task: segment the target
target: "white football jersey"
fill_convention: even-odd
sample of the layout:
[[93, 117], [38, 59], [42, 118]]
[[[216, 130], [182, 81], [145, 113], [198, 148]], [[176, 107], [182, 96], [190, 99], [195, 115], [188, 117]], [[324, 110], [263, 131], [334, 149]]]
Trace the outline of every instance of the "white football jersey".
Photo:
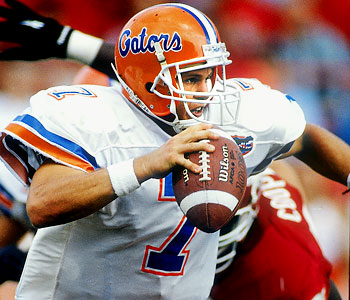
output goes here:
[[[126, 196], [118, 198], [97, 212], [85, 218], [62, 225], [39, 229], [33, 241], [17, 291], [17, 299], [206, 299], [210, 292], [215, 273], [218, 239], [218, 233], [208, 234], [195, 229], [186, 219], [177, 204], [172, 192], [171, 174], [161, 180], [151, 179], [143, 183], [141, 187]], [[116, 88], [84, 85], [51, 88], [32, 97], [30, 107], [5, 128], [0, 145], [1, 156], [23, 182], [29, 184], [34, 173], [46, 157], [65, 165], [88, 172], [149, 153], [167, 141], [170, 137], [148, 117], [122, 96]], [[287, 99], [283, 94], [268, 89], [256, 82], [256, 89], [247, 96], [242, 94], [242, 123], [225, 128], [240, 144], [250, 174], [262, 170], [277, 156], [286, 150], [285, 146], [300, 135], [305, 125], [302, 113], [295, 102]], [[289, 122], [278, 123], [282, 115], [289, 115], [299, 122], [291, 131]], [[259, 117], [263, 126], [246, 127], [250, 115], [254, 118]], [[265, 102], [266, 108], [262, 111], [259, 102]], [[215, 112], [210, 111], [210, 116], [215, 119]], [[265, 100], [266, 95], [273, 100]], [[279, 106], [278, 101], [286, 102]]]
[[[289, 150], [293, 143], [303, 132], [306, 124], [303, 112], [300, 107], [292, 97], [275, 90], [255, 79], [239, 79], [237, 78], [228, 80], [228, 86], [240, 91], [240, 100], [239, 104], [230, 102], [227, 106], [234, 112], [238, 109], [238, 115], [235, 124], [221, 127], [231, 135], [239, 146], [244, 156], [247, 169], [249, 175], [258, 173], [262, 171], [276, 158]], [[218, 105], [209, 106], [208, 118], [215, 122], [219, 122], [220, 108]], [[223, 117], [230, 118], [227, 113]]]

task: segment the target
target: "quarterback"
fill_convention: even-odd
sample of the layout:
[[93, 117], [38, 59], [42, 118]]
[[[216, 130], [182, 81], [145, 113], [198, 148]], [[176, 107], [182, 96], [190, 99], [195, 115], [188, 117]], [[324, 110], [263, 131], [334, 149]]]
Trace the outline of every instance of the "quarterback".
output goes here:
[[215, 151], [211, 145], [200, 140], [218, 138], [211, 129], [213, 125], [220, 126], [233, 137], [245, 152], [245, 160], [249, 175], [261, 172], [276, 158], [294, 155], [324, 175], [346, 185], [350, 167], [350, 149], [346, 144], [325, 130], [305, 123], [302, 111], [292, 97], [271, 89], [256, 80], [225, 78], [225, 68], [230, 62], [228, 53], [213, 23], [201, 12], [189, 6], [180, 4], [164, 4], [145, 9], [130, 19], [120, 33], [115, 49], [115, 73], [122, 88], [86, 85], [64, 86], [50, 88], [33, 96], [29, 107], [3, 130], [0, 147], [0, 153], [4, 162], [26, 184], [30, 186], [27, 208], [32, 223], [39, 228], [29, 252], [15, 299], [207, 299], [214, 280], [219, 233], [207, 234], [196, 229], [185, 218], [174, 200], [169, 184], [172, 168], [181, 165], [196, 173], [202, 172], [200, 167], [185, 159], [184, 153], [196, 151]]

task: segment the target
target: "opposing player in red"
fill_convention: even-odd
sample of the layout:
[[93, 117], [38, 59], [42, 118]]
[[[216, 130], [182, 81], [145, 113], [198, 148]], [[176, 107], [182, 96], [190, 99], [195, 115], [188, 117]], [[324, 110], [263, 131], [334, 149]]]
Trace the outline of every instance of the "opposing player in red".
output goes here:
[[[28, 203], [31, 218], [37, 226], [62, 225], [40, 229], [35, 238], [18, 291], [18, 299], [35, 294], [44, 296], [54, 293], [63, 297], [95, 295], [121, 298], [162, 296], [177, 299], [185, 295], [192, 299], [206, 297], [211, 279], [210, 271], [216, 251], [216, 234], [205, 236], [193, 230], [185, 250], [187, 266], [181, 273], [165, 271], [171, 261], [178, 257], [179, 252], [167, 252], [168, 259], [164, 262], [162, 256], [182, 230], [172, 233], [169, 243], [153, 246], [152, 236], [160, 241], [175, 223], [181, 219], [170, 202], [164, 211], [146, 195], [155, 189], [150, 178], [163, 178], [177, 164], [185, 165], [195, 173], [201, 170], [183, 158], [185, 152], [197, 150], [213, 151], [196, 142], [204, 138], [216, 138], [208, 132], [209, 125], [192, 125], [199, 121], [220, 124], [228, 132], [242, 142], [249, 174], [261, 172], [271, 161], [289, 150], [323, 174], [345, 184], [350, 168], [344, 162], [349, 153], [348, 147], [328, 132], [310, 125], [306, 126], [294, 99], [272, 90], [253, 80], [226, 80], [224, 71], [218, 78], [211, 68], [225, 66], [228, 62], [224, 45], [220, 44], [212, 23], [198, 11], [187, 6], [170, 4], [146, 10], [134, 17], [122, 32], [117, 46], [116, 59], [118, 78], [123, 87], [123, 95], [139, 107], [141, 111], [116, 94], [114, 89], [97, 87], [54, 88], [32, 97], [32, 108], [8, 126], [3, 140], [10, 153], [23, 148], [11, 138], [19, 139], [31, 149], [20, 160], [27, 163], [29, 174], [17, 173], [26, 181], [32, 183]], [[162, 29], [146, 26], [145, 15], [160, 27], [173, 18], [193, 18], [198, 22], [189, 33], [198, 31], [205, 36], [204, 41], [186, 39], [180, 28], [182, 23], [172, 22]], [[164, 144], [156, 142], [156, 150], [143, 152], [140, 142], [136, 144], [132, 137], [140, 136], [147, 139], [148, 132], [152, 130], [152, 139], [165, 137], [158, 128], [159, 124], [168, 134], [173, 129], [181, 133], [163, 140]], [[53, 278], [42, 270], [52, 269], [65, 248], [64, 261], [57, 269], [60, 276]], [[95, 254], [99, 252], [105, 261], [113, 253], [107, 264], [120, 276], [100, 271], [101, 262]], [[122, 277], [129, 278], [132, 273], [138, 291], [127, 289]], [[143, 228], [141, 239], [132, 239], [132, 245], [125, 242], [136, 228]], [[197, 56], [184, 50], [186, 45], [200, 46], [202, 55]], [[101, 113], [104, 117], [97, 130], [89, 116]], [[20, 167], [4, 149], [2, 156], [18, 171]], [[144, 63], [160, 65], [159, 73], [153, 77], [148, 72], [155, 70]], [[89, 273], [84, 265], [85, 257], [94, 257], [89, 263]], [[108, 113], [100, 105], [102, 99], [108, 102]], [[154, 209], [149, 216], [146, 211], [151, 202]], [[124, 162], [128, 157], [135, 161], [131, 165]], [[85, 249], [79, 258], [76, 254], [77, 249]], [[202, 271], [201, 282], [193, 279]], [[162, 227], [157, 229], [154, 213]], [[141, 260], [144, 246], [148, 255]], [[274, 118], [270, 118], [271, 107], [276, 114]], [[97, 252], [93, 245], [105, 247]], [[142, 122], [137, 131], [131, 127]], [[123, 281], [117, 286], [108, 285], [119, 281]], [[134, 149], [132, 154], [121, 149]], [[142, 260], [141, 272], [136, 268]], [[50, 255], [50, 262], [41, 259]], [[68, 107], [74, 113], [66, 115]], [[87, 286], [83, 284], [91, 281], [95, 284]], [[124, 263], [126, 256], [128, 260], [127, 270]], [[55, 102], [46, 96], [51, 96], [59, 101]], [[168, 101], [157, 99], [152, 93]], [[142, 204], [141, 215], [136, 214]], [[148, 282], [146, 291], [142, 281]], [[120, 119], [115, 119], [111, 114], [117, 114]], [[122, 145], [112, 151], [113, 145]], [[88, 174], [77, 170], [85, 168]], [[160, 221], [160, 217], [166, 217], [166, 222]], [[145, 234], [151, 230], [148, 241]], [[18, 126], [30, 131], [17, 130]], [[107, 130], [112, 122], [114, 129]], [[62, 248], [63, 240], [69, 242]], [[187, 20], [186, 25], [192, 24], [192, 20]], [[49, 141], [53, 148], [42, 141]], [[144, 201], [151, 201], [146, 207]], [[317, 162], [322, 158], [322, 166]], [[199, 262], [203, 257], [205, 264]], [[325, 139], [330, 143], [321, 143]], [[164, 228], [171, 221], [170, 227]]]
[[215, 283], [210, 296], [215, 300], [226, 299], [260, 299], [264, 300], [281, 299], [327, 299], [338, 300], [342, 298], [330, 278], [332, 268], [330, 263], [324, 256], [313, 233], [313, 226], [309, 216], [305, 199], [304, 187], [296, 175], [294, 167], [288, 163], [281, 161], [272, 163], [273, 168], [250, 178], [246, 198], [248, 205], [239, 212], [228, 226], [221, 231]]

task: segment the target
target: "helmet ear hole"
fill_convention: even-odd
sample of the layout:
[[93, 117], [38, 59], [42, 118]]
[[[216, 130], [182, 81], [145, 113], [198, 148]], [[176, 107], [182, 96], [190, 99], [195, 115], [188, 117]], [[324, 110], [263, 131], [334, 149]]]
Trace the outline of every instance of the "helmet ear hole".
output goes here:
[[148, 92], [153, 94], [153, 92], [151, 92], [151, 88], [153, 84], [152, 82], [147, 82], [145, 85], [145, 87]]

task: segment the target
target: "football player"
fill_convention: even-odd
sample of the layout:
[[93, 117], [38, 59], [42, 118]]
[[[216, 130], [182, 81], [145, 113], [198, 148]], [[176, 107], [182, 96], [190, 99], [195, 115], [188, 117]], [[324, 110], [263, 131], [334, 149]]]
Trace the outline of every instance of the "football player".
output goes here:
[[[272, 163], [271, 167], [255, 176], [251, 176], [248, 181], [248, 186], [243, 206], [229, 224], [221, 230], [219, 241], [219, 248], [215, 280], [211, 295], [211, 299], [245, 299], [249, 300], [254, 299], [266, 300], [273, 299], [317, 299], [340, 300], [341, 296], [330, 277], [332, 267], [323, 254], [314, 236], [312, 222], [309, 216], [305, 200], [306, 196], [305, 189], [297, 174], [294, 165], [287, 161], [280, 160]], [[120, 88], [119, 84], [101, 73], [89, 67], [83, 67], [74, 78], [73, 84], [97, 84], [109, 86], [113, 85]]]
[[[324, 256], [313, 233], [313, 225], [308, 213], [305, 188], [299, 178], [294, 165], [286, 159], [272, 162], [271, 167], [255, 176], [251, 176], [248, 181], [248, 186], [242, 206], [230, 223], [221, 230], [219, 240], [219, 248], [214, 286], [211, 293], [211, 299], [215, 300], [254, 299], [264, 300], [283, 299], [298, 299], [302, 300], [315, 299], [341, 300], [340, 293], [331, 278], [331, 265]], [[79, 84], [95, 84], [121, 86], [116, 82], [110, 79], [104, 74], [86, 66], [78, 72], [72, 83]]]
[[[219, 241], [219, 251], [215, 284], [211, 295], [212, 299], [273, 299], [277, 298], [312, 299], [317, 296], [321, 299], [337, 300], [341, 298], [334, 284], [330, 279], [331, 266], [324, 257], [311, 231], [312, 226], [304, 215], [307, 209], [303, 200], [305, 196], [304, 189], [291, 164], [283, 161], [279, 161], [272, 164], [272, 169], [268, 169], [258, 175], [249, 178], [246, 200], [247, 205], [239, 211], [237, 215], [226, 228], [222, 229]], [[4, 280], [13, 280], [18, 281], [24, 264], [25, 253], [11, 246], [2, 252], [2, 267]], [[77, 74], [73, 80], [73, 84], [96, 84], [108, 86], [118, 84], [107, 76], [89, 67], [83, 67]], [[4, 216], [0, 221], [0, 228], [13, 228], [13, 223], [21, 228], [21, 236], [24, 231], [23, 223]], [[9, 214], [9, 208], [13, 197], [7, 197], [7, 201], [1, 206], [5, 214]], [[8, 184], [8, 171], [0, 169], [0, 178]], [[7, 290], [7, 294], [14, 293], [13, 287], [4, 285], [1, 290]], [[18, 234], [7, 233], [7, 237], [15, 238], [15, 242], [19, 240]], [[12, 185], [11, 190], [21, 190], [17, 183]], [[8, 191], [2, 195], [12, 195]], [[2, 225], [1, 220], [6, 221], [6, 225]], [[5, 241], [1, 239], [0, 244], [4, 245]], [[249, 231], [249, 238], [245, 237]]]
[[[176, 298], [204, 298], [210, 289], [211, 275], [215, 262], [217, 234], [204, 235], [185, 222], [171, 201], [163, 208], [148, 202], [158, 183], [177, 164], [183, 165], [194, 172], [199, 172], [200, 168], [185, 160], [182, 153], [198, 150], [213, 151], [208, 145], [196, 142], [204, 138], [215, 139], [207, 123], [219, 124], [232, 135], [244, 139], [245, 160], [250, 175], [262, 171], [271, 161], [284, 153], [295, 154], [323, 174], [345, 185], [350, 167], [344, 162], [349, 153], [348, 146], [328, 132], [312, 125], [305, 125], [301, 111], [293, 99], [251, 80], [227, 80], [223, 69], [229, 62], [224, 46], [219, 40], [215, 27], [204, 15], [189, 6], [169, 4], [150, 8], [135, 16], [122, 31], [116, 49], [117, 76], [123, 87], [123, 97], [113, 89], [88, 86], [55, 88], [44, 91], [33, 97], [31, 107], [4, 130], [2, 156], [24, 181], [31, 184], [27, 207], [35, 224], [41, 227], [56, 225], [39, 230], [30, 253], [18, 293], [29, 297], [39, 290], [44, 295], [54, 291], [56, 295], [81, 296], [103, 290], [106, 297], [115, 296], [129, 298], [137, 295], [125, 290], [127, 274], [133, 274], [135, 280], [147, 285], [138, 284], [137, 296], [148, 298], [160, 293]], [[198, 32], [197, 38], [201, 36], [204, 41], [189, 39], [177, 21], [167, 24], [173, 17], [193, 27], [190, 33]], [[180, 253], [173, 250], [180, 236], [184, 239], [185, 229], [189, 238]], [[52, 273], [42, 271], [54, 268], [56, 260], [60, 260], [59, 277], [51, 278]], [[186, 53], [187, 45], [200, 48], [197, 55]], [[200, 282], [190, 279], [201, 271], [205, 278]], [[271, 120], [268, 113], [271, 107], [279, 116]], [[149, 18], [154, 22], [161, 19], [157, 27], [146, 25]], [[102, 272], [112, 267], [119, 276]], [[326, 168], [322, 168], [317, 161], [323, 156]], [[155, 242], [170, 233], [166, 243]], [[91, 269], [84, 265], [87, 256], [95, 258], [88, 263]], [[84, 249], [77, 261], [72, 260], [80, 249]], [[140, 113], [133, 105], [127, 104], [129, 100], [142, 109]], [[51, 261], [42, 261], [43, 250]], [[158, 66], [159, 74], [148, 74]], [[18, 158], [27, 165], [25, 170], [18, 162]], [[321, 144], [321, 136], [331, 142]], [[124, 263], [125, 257], [129, 258], [127, 267]], [[327, 164], [334, 168], [328, 173]], [[179, 221], [175, 231], [170, 229]], [[176, 287], [180, 282], [182, 294]], [[111, 243], [111, 236], [119, 237]], [[205, 265], [198, 260], [205, 257]], [[142, 261], [141, 271], [136, 267]], [[120, 283], [112, 287], [109, 282]], [[219, 68], [221, 77], [215, 75]], [[34, 271], [41, 265], [41, 272]], [[45, 277], [47, 284], [41, 285]], [[166, 222], [158, 222], [165, 217]], [[144, 229], [142, 235], [138, 228]], [[152, 131], [152, 138], [147, 134]]]
[[271, 300], [276, 299], [319, 299], [338, 300], [342, 298], [330, 277], [332, 267], [323, 254], [314, 236], [312, 222], [307, 211], [305, 187], [299, 179], [294, 167], [290, 162], [280, 161], [275, 161], [272, 166], [263, 172], [248, 179], [248, 186], [245, 197], [247, 205], [239, 211], [227, 226], [221, 230], [215, 283], [211, 293], [211, 298], [216, 300], [225, 299], [240, 299], [244, 300], [257, 299]]

